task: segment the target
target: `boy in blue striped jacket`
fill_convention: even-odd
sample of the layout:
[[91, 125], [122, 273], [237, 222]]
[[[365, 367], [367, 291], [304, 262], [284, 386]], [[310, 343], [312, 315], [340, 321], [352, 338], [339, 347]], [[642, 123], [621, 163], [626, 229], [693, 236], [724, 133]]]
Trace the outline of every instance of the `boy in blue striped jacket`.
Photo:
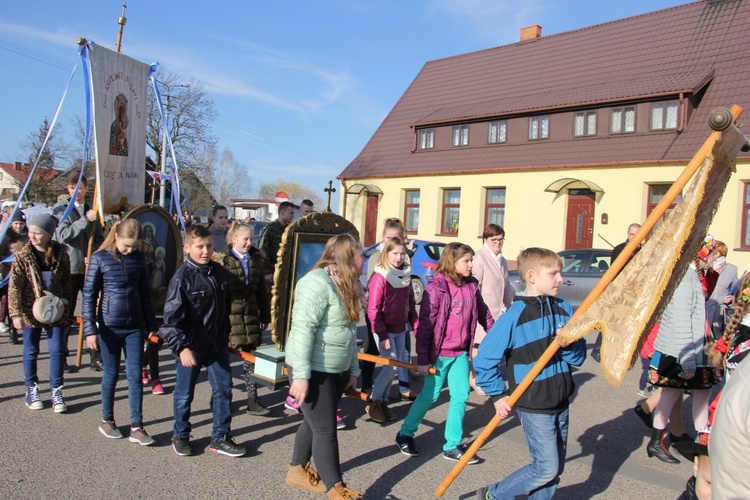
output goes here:
[[[477, 498], [492, 500], [528, 494], [530, 499], [547, 499], [553, 496], [564, 466], [568, 429], [568, 406], [574, 387], [570, 366], [580, 366], [586, 358], [585, 339], [580, 339], [568, 345], [556, 336], [558, 330], [566, 324], [573, 312], [571, 303], [555, 297], [562, 282], [560, 257], [549, 249], [529, 248], [520, 253], [517, 259], [519, 275], [526, 285], [526, 295], [518, 295], [511, 306], [498, 320], [480, 345], [478, 354], [473, 361], [477, 383], [493, 401], [497, 415], [506, 419], [512, 408], [506, 403], [509, 396], [552, 342], [557, 342], [562, 346], [514, 406], [526, 436], [532, 462], [514, 472], [501, 481], [479, 490]], [[507, 390], [500, 371], [501, 359], [505, 359], [508, 382]]]

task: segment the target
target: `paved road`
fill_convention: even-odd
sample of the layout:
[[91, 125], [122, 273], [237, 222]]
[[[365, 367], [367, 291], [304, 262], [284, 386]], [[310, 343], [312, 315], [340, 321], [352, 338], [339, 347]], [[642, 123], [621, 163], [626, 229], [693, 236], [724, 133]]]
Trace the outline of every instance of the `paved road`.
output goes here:
[[[193, 408], [193, 444], [202, 452], [192, 457], [178, 457], [171, 451], [172, 395], [154, 396], [147, 389], [144, 399], [145, 426], [158, 443], [148, 449], [124, 440], [107, 440], [96, 431], [100, 416], [99, 373], [86, 369], [66, 377], [64, 394], [69, 407], [68, 414], [54, 414], [50, 408], [46, 381], [43, 385], [44, 411], [30, 411], [23, 405], [22, 347], [1, 339], [0, 350], [0, 498], [230, 498], [239, 496], [254, 499], [287, 498], [323, 498], [323, 495], [308, 494], [284, 485], [294, 436], [301, 417], [284, 410], [285, 388], [274, 393], [261, 389], [262, 402], [273, 409], [272, 417], [251, 417], [241, 412], [243, 393], [240, 360], [232, 362], [235, 380], [233, 436], [248, 447], [248, 456], [237, 459], [215, 456], [202, 451], [210, 441], [211, 416], [208, 410], [209, 387], [204, 375], [199, 383]], [[630, 372], [621, 389], [613, 389], [605, 382], [596, 363], [590, 359], [574, 375], [579, 389], [572, 405], [568, 460], [556, 499], [677, 498], [691, 472], [691, 464], [668, 465], [646, 457], [647, 430], [633, 413], [638, 372]], [[446, 392], [428, 414], [416, 440], [422, 455], [413, 459], [399, 454], [393, 440], [401, 422], [381, 426], [368, 420], [362, 402], [346, 397], [341, 405], [348, 428], [340, 433], [342, 467], [349, 485], [372, 499], [427, 499], [454, 465], [441, 457], [443, 426], [448, 400]], [[444, 495], [444, 499], [473, 498], [476, 488], [500, 479], [528, 461], [528, 451], [516, 418], [505, 421], [478, 453], [485, 461], [466, 468]], [[471, 393], [465, 423], [466, 433], [476, 437], [492, 416], [492, 408], [483, 398]], [[119, 424], [128, 424], [126, 381], [123, 372], [116, 396], [115, 415]], [[162, 350], [163, 381], [168, 390], [174, 383], [174, 365], [168, 351]], [[48, 377], [45, 342], [38, 372], [42, 381]], [[403, 419], [409, 403], [393, 403], [394, 412]]]

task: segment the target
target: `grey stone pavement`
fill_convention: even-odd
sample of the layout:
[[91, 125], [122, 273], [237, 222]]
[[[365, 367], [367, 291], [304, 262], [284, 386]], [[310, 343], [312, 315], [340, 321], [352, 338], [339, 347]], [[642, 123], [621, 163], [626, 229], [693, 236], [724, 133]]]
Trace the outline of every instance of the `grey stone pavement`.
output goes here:
[[[325, 498], [322, 494], [309, 494], [285, 485], [284, 480], [291, 454], [294, 434], [302, 417], [284, 409], [285, 387], [274, 393], [264, 388], [260, 391], [262, 402], [274, 410], [271, 417], [253, 417], [242, 412], [244, 393], [240, 360], [233, 357], [234, 391], [233, 437], [249, 449], [245, 457], [234, 459], [203, 452], [210, 440], [209, 386], [204, 373], [199, 381], [193, 406], [193, 445], [199, 451], [195, 457], [177, 457], [171, 449], [172, 413], [171, 388], [174, 384], [174, 360], [166, 349], [161, 350], [162, 379], [169, 395], [156, 396], [144, 390], [145, 427], [158, 443], [148, 448], [122, 440], [105, 439], [97, 430], [100, 414], [100, 374], [84, 367], [76, 374], [66, 374], [64, 393], [69, 410], [66, 414], [55, 414], [49, 407], [48, 360], [44, 339], [39, 370], [45, 410], [31, 412], [23, 403], [22, 345], [10, 345], [4, 337], [0, 345], [0, 499], [30, 498]], [[637, 401], [638, 366], [629, 373], [620, 390], [607, 385], [597, 365], [590, 357], [574, 375], [578, 389], [572, 404], [568, 456], [556, 499], [677, 498], [692, 470], [691, 464], [668, 465], [646, 456], [647, 430], [631, 409]], [[411, 459], [399, 453], [393, 441], [401, 421], [380, 425], [369, 420], [360, 401], [345, 397], [341, 405], [347, 428], [339, 433], [342, 469], [349, 486], [371, 499], [428, 499], [455, 464], [442, 458], [443, 428], [448, 398], [447, 390], [426, 417], [415, 440], [422, 455]], [[449, 499], [474, 498], [476, 488], [495, 482], [530, 460], [518, 419], [512, 417], [502, 423], [478, 453], [484, 461], [465, 468], [442, 497]], [[467, 409], [464, 428], [468, 438], [477, 436], [493, 415], [492, 405], [472, 392]], [[128, 429], [127, 384], [123, 370], [116, 394], [115, 417], [124, 430]], [[409, 402], [394, 402], [392, 407], [400, 420], [407, 414]], [[418, 390], [422, 379], [415, 378], [413, 384]]]

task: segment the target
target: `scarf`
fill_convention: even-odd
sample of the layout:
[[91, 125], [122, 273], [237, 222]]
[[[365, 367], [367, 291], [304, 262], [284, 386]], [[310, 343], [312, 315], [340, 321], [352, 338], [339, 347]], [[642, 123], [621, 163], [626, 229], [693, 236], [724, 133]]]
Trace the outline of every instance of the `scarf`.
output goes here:
[[411, 285], [411, 266], [405, 262], [401, 270], [390, 265], [386, 268], [378, 265], [374, 268], [374, 272], [383, 276], [392, 287], [397, 288], [404, 288]]

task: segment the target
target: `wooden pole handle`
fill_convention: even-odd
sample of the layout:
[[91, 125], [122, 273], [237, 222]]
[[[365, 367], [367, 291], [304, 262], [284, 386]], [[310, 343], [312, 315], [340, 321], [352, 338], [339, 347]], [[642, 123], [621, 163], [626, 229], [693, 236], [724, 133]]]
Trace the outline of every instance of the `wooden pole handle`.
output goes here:
[[[405, 368], [412, 370], [418, 370], [418, 365], [407, 363], [392, 359], [369, 354], [365, 353], [358, 353], [358, 358], [363, 361], [371, 362], [390, 366], [394, 366], [398, 367]], [[428, 373], [433, 375], [437, 373], [437, 370], [433, 367], [429, 367]]]

